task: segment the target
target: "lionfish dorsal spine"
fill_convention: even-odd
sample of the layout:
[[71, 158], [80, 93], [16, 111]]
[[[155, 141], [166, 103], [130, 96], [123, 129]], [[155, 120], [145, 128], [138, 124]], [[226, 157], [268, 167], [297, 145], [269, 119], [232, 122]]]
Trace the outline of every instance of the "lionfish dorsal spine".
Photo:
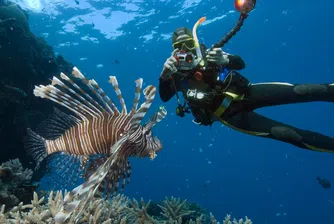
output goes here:
[[[101, 116], [102, 116], [102, 111], [101, 113], [102, 107], [95, 103], [96, 107], [92, 104], [80, 94], [78, 93], [74, 90], [61, 81], [56, 77], [53, 77], [51, 86], [56, 86], [56, 85], [60, 86], [65, 89], [70, 93], [76, 96], [79, 102], [85, 105], [87, 109], [88, 108], [89, 108], [91, 113], [93, 113], [89, 115], [95, 114]], [[67, 81], [70, 85], [76, 87], [73, 85], [73, 81], [71, 80], [72, 82], [68, 81], [70, 80], [65, 74], [61, 73], [61, 77], [62, 79]], [[79, 91], [81, 90], [83, 91], [79, 86]], [[85, 91], [81, 93], [84, 95]], [[71, 99], [70, 97], [69, 99]], [[100, 108], [97, 108], [98, 107]]]
[[41, 85], [39, 86], [35, 86], [34, 93], [35, 96], [38, 96], [43, 98], [47, 98], [60, 105], [70, 110], [77, 115], [82, 119], [86, 119], [87, 115], [91, 116], [93, 115], [90, 110], [90, 109], [86, 107], [86, 106], [75, 99], [74, 99], [69, 95], [63, 92], [54, 86], [50, 85], [46, 86]]
[[109, 111], [111, 112], [112, 110], [109, 106], [107, 102], [104, 99], [94, 88], [86, 77], [75, 67], [74, 66], [72, 73], [73, 76], [81, 80], [83, 84], [87, 86], [90, 90], [92, 94], [100, 100], [108, 110]]
[[109, 83], [111, 83], [118, 98], [121, 104], [122, 109], [121, 113], [125, 115], [127, 114], [127, 108], [124, 100], [120, 89], [118, 83], [117, 78], [114, 76], [109, 76], [110, 80], [109, 78]]
[[107, 104], [111, 107], [113, 111], [116, 115], [119, 114], [118, 108], [116, 107], [114, 103], [108, 96], [104, 91], [93, 78], [91, 81], [90, 79], [90, 82], [96, 89], [99, 94], [103, 97]]
[[162, 106], [160, 107], [159, 107], [158, 111], [151, 116], [148, 123], [145, 127], [148, 129], [150, 129], [166, 117], [167, 113], [166, 109]]
[[[98, 103], [86, 92], [72, 80], [67, 76], [63, 73], [61, 73], [60, 76], [63, 80], [65, 80], [72, 86], [77, 90], [80, 92], [78, 93], [74, 90], [72, 90], [78, 98], [82, 100], [82, 102], [86, 104], [88, 106], [95, 109], [96, 112], [102, 114], [102, 111], [105, 111], [105, 108], [104, 108]], [[108, 111], [112, 114], [114, 112], [111, 110]]]
[[136, 113], [138, 105], [140, 98], [141, 91], [143, 83], [143, 79], [141, 78], [140, 78], [135, 81], [136, 84], [135, 95], [132, 108], [130, 114], [131, 117]]
[[133, 116], [131, 122], [131, 128], [137, 128], [140, 123], [146, 114], [154, 99], [156, 91], [156, 88], [152, 85], [150, 85], [146, 87], [143, 92], [144, 92], [145, 99], [146, 99], [144, 103], [142, 103], [140, 107]]

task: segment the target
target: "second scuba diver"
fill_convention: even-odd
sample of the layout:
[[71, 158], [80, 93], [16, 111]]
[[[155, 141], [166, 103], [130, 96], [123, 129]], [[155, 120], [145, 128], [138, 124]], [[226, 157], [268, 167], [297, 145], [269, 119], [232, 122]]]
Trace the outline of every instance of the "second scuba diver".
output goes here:
[[[321, 101], [334, 102], [334, 84], [295, 84], [275, 82], [271, 83], [252, 83], [237, 71], [245, 67], [244, 61], [238, 56], [225, 53], [219, 48], [213, 47], [207, 50], [203, 44], [199, 45], [196, 31], [199, 21], [195, 25], [192, 33], [188, 28], [182, 27], [175, 30], [172, 37], [172, 45], [174, 50], [171, 57], [167, 59], [159, 79], [159, 93], [162, 100], [167, 103], [175, 94], [178, 100], [177, 115], [182, 117], [191, 112], [195, 118], [193, 121], [198, 124], [208, 126], [218, 121], [227, 126], [244, 133], [276, 140], [292, 144], [298, 147], [306, 149], [327, 152], [334, 152], [334, 138], [329, 137], [315, 132], [300, 129], [271, 119], [254, 112], [257, 108], [286, 104]], [[182, 92], [185, 102], [181, 103], [178, 92]]]

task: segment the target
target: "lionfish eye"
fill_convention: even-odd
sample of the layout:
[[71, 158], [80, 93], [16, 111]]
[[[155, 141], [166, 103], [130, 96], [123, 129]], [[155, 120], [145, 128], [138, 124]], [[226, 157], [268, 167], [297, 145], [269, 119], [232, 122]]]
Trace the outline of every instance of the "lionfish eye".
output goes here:
[[151, 133], [151, 129], [147, 129], [144, 131], [144, 135], [150, 135]]

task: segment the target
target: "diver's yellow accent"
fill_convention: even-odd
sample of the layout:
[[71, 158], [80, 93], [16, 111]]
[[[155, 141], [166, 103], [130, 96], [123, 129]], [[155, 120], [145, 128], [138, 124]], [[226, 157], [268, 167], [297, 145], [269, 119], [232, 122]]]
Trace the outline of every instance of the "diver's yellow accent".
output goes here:
[[200, 65], [203, 66], [204, 66], [204, 61], [201, 59], [203, 58], [202, 55], [200, 48], [200, 47], [197, 35], [197, 27], [206, 20], [206, 17], [201, 17], [194, 25], [192, 31], [193, 36], [194, 40], [195, 48], [196, 48], [196, 52], [198, 59]]
[[233, 100], [242, 100], [244, 97], [244, 93], [243, 95], [239, 95], [231, 92], [224, 92], [224, 94], [233, 98]]
[[230, 124], [221, 118], [222, 115], [225, 111], [230, 105], [232, 101], [237, 100], [242, 100], [244, 97], [244, 93], [243, 95], [239, 95], [231, 92], [224, 92], [225, 97], [224, 98], [222, 103], [219, 107], [214, 113], [213, 116], [223, 124], [233, 129], [246, 134], [257, 136], [265, 136], [269, 135], [269, 133], [261, 132], [250, 131], [238, 128]]
[[[194, 39], [192, 38], [188, 38], [188, 39], [180, 41], [175, 42], [172, 46], [174, 50], [175, 49], [179, 47], [175, 47], [175, 45], [182, 43], [181, 47], [178, 49], [181, 50], [183, 49], [183, 45], [184, 47], [185, 45], [188, 50], [192, 50], [195, 49], [195, 43]], [[194, 46], [193, 47], [189, 47], [187, 44], [187, 41], [192, 41], [194, 44], [193, 44]]]
[[192, 31], [193, 37], [195, 41], [195, 47], [199, 47], [199, 43], [197, 35], [197, 27], [206, 20], [206, 17], [201, 17], [194, 25]]
[[303, 141], [302, 144], [303, 144], [311, 150], [316, 151], [323, 152], [334, 153], [334, 148], [333, 150], [318, 148], [317, 147], [304, 143]]
[[214, 113], [214, 117], [215, 116], [218, 118], [220, 118], [225, 111], [230, 105], [232, 101], [237, 100], [242, 100], [244, 97], [244, 93], [243, 95], [239, 95], [231, 92], [224, 92], [225, 97], [224, 98], [221, 105], [219, 107]]
[[270, 134], [268, 133], [260, 132], [250, 131], [238, 128], [230, 124], [224, 120], [220, 118], [217, 119], [223, 124], [237, 131], [247, 134], [257, 136], [266, 136]]
[[224, 97], [224, 98], [221, 104], [218, 108], [214, 113], [214, 117], [215, 116], [218, 118], [220, 118], [225, 111], [230, 105], [230, 104], [233, 100], [233, 98], [229, 96], [228, 96]]

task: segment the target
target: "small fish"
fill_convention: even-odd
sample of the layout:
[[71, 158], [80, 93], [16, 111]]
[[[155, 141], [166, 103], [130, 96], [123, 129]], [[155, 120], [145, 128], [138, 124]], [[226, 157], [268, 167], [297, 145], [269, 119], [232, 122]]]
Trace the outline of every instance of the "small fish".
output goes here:
[[[33, 157], [37, 163], [36, 168], [38, 168], [41, 162], [50, 155], [59, 153], [63, 156], [67, 156], [67, 159], [56, 160], [55, 165], [64, 176], [64, 178], [71, 179], [70, 175], [77, 177], [80, 171], [84, 171], [83, 176], [88, 179], [83, 185], [85, 189], [97, 189], [101, 192], [106, 192], [107, 196], [117, 191], [119, 183], [123, 180], [122, 187], [129, 182], [131, 168], [128, 157], [149, 157], [154, 160], [156, 153], [162, 149], [162, 145], [158, 138], [152, 136], [152, 128], [166, 116], [167, 112], [162, 106], [153, 114], [147, 123], [143, 125], [141, 123], [155, 97], [156, 89], [152, 84], [144, 89], [145, 102], [137, 109], [140, 98], [143, 80], [139, 79], [135, 81], [136, 85], [135, 94], [132, 109], [128, 112], [115, 76], [110, 76], [110, 81], [119, 99], [122, 108], [120, 112], [112, 100], [105, 93], [95, 80], [89, 80], [74, 66], [71, 78], [62, 73], [59, 78], [53, 77], [51, 85], [43, 86], [35, 86], [33, 95], [50, 100], [72, 112], [74, 114], [67, 114], [56, 108], [51, 117], [41, 124], [38, 129], [39, 135], [28, 128], [25, 144], [28, 151]], [[75, 168], [71, 165], [77, 161], [80, 162], [80, 166]], [[84, 88], [81, 88], [77, 81], [80, 81]]]
[[331, 188], [331, 184], [330, 181], [325, 178], [323, 178], [317, 177], [317, 180], [320, 185], [324, 188]]
[[75, 2], [78, 6], [80, 4], [78, 0], [75, 0]]

